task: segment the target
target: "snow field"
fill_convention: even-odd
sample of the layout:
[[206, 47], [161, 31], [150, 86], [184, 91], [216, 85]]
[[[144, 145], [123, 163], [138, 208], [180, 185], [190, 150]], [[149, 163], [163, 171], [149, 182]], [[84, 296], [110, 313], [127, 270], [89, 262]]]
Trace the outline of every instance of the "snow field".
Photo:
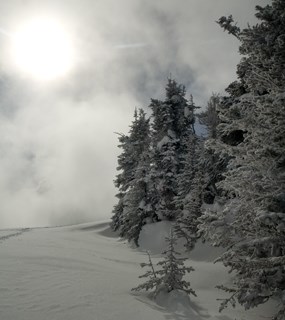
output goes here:
[[[191, 297], [191, 302], [183, 293], [175, 292], [170, 295], [158, 297], [156, 303], [150, 299], [147, 293], [132, 293], [131, 289], [144, 280], [137, 277], [143, 272], [139, 263], [147, 261], [143, 249], [151, 249], [144, 240], [142, 234], [142, 246], [140, 250], [132, 248], [113, 234], [108, 227], [108, 222], [65, 227], [29, 229], [24, 231], [20, 230], [0, 231], [0, 320], [7, 320], [150, 320], [171, 319], [180, 320], [184, 319], [197, 320], [209, 319], [230, 320], [238, 319], [259, 320], [270, 314], [270, 310], [266, 310], [267, 306], [245, 313], [242, 309], [228, 310], [220, 315], [218, 311], [218, 303], [216, 299], [219, 295], [218, 290], [213, 287], [225, 279], [225, 273], [222, 266], [201, 260], [203, 255], [199, 253], [200, 260], [193, 260], [189, 263], [197, 270], [191, 273], [190, 282], [198, 297]], [[169, 223], [163, 222], [156, 225], [148, 225], [144, 234], [150, 234], [158, 236], [149, 242], [158, 250], [163, 244], [157, 239], [162, 239], [169, 227]], [[199, 245], [193, 252], [194, 255], [196, 250], [203, 251], [203, 245]], [[154, 256], [154, 263], [160, 259], [157, 252]]]

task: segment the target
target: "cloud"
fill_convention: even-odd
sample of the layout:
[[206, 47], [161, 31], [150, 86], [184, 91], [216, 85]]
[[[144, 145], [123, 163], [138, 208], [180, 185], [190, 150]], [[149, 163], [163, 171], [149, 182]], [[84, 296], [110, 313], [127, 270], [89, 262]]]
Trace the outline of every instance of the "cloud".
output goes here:
[[[164, 85], [169, 74], [187, 86], [188, 92], [192, 93], [197, 104], [204, 106], [211, 93], [221, 91], [235, 76], [235, 66], [239, 59], [237, 52], [238, 45], [237, 40], [222, 32], [215, 22], [222, 15], [233, 14], [242, 25], [253, 19], [254, 5], [266, 1], [202, 0], [155, 1], [145, 0], [94, 0], [47, 0], [43, 1], [27, 0], [11, 0], [0, 3], [0, 14], [1, 28], [12, 32], [21, 22], [38, 15], [50, 15], [60, 20], [72, 35], [76, 51], [76, 59], [74, 69], [68, 77], [49, 83], [38, 83], [19, 74], [10, 68], [9, 56], [2, 55], [0, 90], [0, 227], [52, 225], [73, 223], [110, 217], [116, 192], [112, 182], [116, 174], [117, 138], [114, 132], [128, 132], [134, 108], [148, 105], [151, 98], [163, 97]], [[0, 37], [0, 47], [4, 49], [8, 41], [3, 33]]]
[[100, 95], [92, 100], [78, 103], [63, 99], [56, 100], [52, 97], [48, 97], [32, 102], [18, 110], [12, 119], [2, 116], [0, 133], [1, 137], [0, 147], [1, 153], [1, 175], [0, 179], [1, 205], [0, 225], [4, 226], [23, 225], [43, 225], [68, 223], [110, 217], [115, 192], [112, 181], [115, 175], [116, 162], [115, 157], [117, 144], [114, 129], [121, 131], [125, 126], [126, 116], [121, 109], [114, 105], [113, 98], [115, 97], [118, 105], [130, 105], [130, 114], [134, 103], [129, 97], [123, 95], [111, 97]]
[[123, 44], [115, 45], [114, 48], [119, 49], [124, 49], [137, 48], [141, 48], [147, 46], [147, 44], [145, 43], [125, 43], [127, 44]]

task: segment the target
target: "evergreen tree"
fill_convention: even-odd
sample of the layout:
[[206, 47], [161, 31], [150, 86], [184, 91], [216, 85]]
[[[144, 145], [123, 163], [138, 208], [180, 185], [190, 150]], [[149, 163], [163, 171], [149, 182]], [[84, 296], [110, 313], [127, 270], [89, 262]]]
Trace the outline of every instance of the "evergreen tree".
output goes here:
[[182, 238], [186, 241], [185, 246], [187, 250], [193, 249], [198, 236], [197, 231], [198, 219], [201, 215], [202, 197], [204, 187], [203, 176], [204, 176], [201, 159], [202, 140], [193, 134], [189, 138], [184, 159], [184, 164], [183, 169], [178, 176], [178, 194], [175, 199], [175, 201], [178, 213], [174, 229], [178, 237]]
[[129, 187], [129, 182], [131, 179], [131, 171], [128, 166], [128, 157], [130, 153], [130, 149], [129, 144], [130, 139], [129, 136], [119, 134], [119, 148], [123, 149], [123, 152], [119, 155], [118, 160], [118, 165], [117, 170], [122, 171], [116, 177], [115, 182], [114, 180], [115, 185], [120, 191], [115, 195], [118, 199], [118, 203], [114, 206], [112, 219], [111, 226], [114, 231], [117, 231], [121, 227], [122, 223], [123, 214], [124, 206], [124, 200], [127, 191]]
[[194, 133], [194, 105], [192, 95], [188, 103], [185, 97], [185, 89], [182, 85], [178, 85], [176, 81], [169, 79], [166, 89], [166, 96], [164, 101], [152, 99], [150, 107], [153, 113], [152, 132], [150, 133], [149, 121], [142, 110], [135, 111], [134, 119], [128, 135], [120, 135], [119, 139], [122, 152], [118, 158], [118, 168], [119, 172], [114, 183], [119, 190], [117, 196], [119, 200], [113, 211], [112, 226], [113, 230], [120, 230], [120, 235], [135, 242], [138, 246], [139, 233], [144, 223], [165, 219], [174, 220], [178, 211], [174, 200], [177, 193], [178, 184], [177, 179], [178, 175], [183, 172], [188, 151], [187, 146]]
[[121, 235], [125, 237], [130, 241], [133, 240], [137, 246], [139, 245], [138, 241], [140, 232], [144, 224], [146, 224], [147, 220], [152, 221], [154, 215], [154, 211], [151, 204], [151, 192], [149, 179], [150, 161], [150, 155], [147, 149], [142, 155], [135, 172], [135, 175], [128, 192], [125, 198], [125, 206], [121, 230]]
[[187, 258], [179, 258], [176, 256], [181, 254], [174, 250], [177, 240], [174, 234], [171, 229], [170, 236], [166, 238], [168, 245], [167, 249], [161, 253], [164, 255], [164, 259], [158, 262], [156, 266], [160, 266], [160, 270], [155, 270], [149, 254], [148, 255], [149, 259], [149, 263], [144, 263], [140, 265], [143, 267], [148, 267], [149, 269], [146, 273], [139, 277], [142, 278], [148, 278], [148, 280], [142, 284], [131, 290], [149, 290], [154, 289], [155, 296], [160, 290], [164, 290], [168, 292], [175, 290], [181, 290], [187, 293], [196, 296], [195, 292], [190, 286], [190, 282], [183, 280], [184, 276], [188, 273], [195, 270], [191, 267], [187, 267], [183, 264]]
[[284, 16], [285, 4], [283, 0], [272, 0], [272, 5], [268, 5], [264, 7], [256, 6], [257, 11], [256, 16], [261, 22], [255, 26], [246, 28], [242, 30], [233, 25], [233, 21], [232, 16], [220, 18], [218, 22], [226, 31], [235, 35], [240, 40], [241, 44], [239, 50], [243, 57], [237, 68], [237, 72], [240, 82], [235, 84], [235, 88], [243, 86], [243, 91], [263, 94], [278, 90], [284, 85], [285, 75], [285, 57], [284, 52], [285, 34], [284, 36], [285, 21]]
[[138, 277], [141, 278], [149, 278], [145, 282], [136, 287], [132, 289], [132, 291], [136, 291], [145, 290], [147, 291], [155, 289], [155, 294], [161, 283], [161, 278], [158, 277], [157, 272], [154, 267], [153, 263], [151, 259], [150, 253], [147, 250], [148, 260], [149, 260], [148, 263], [142, 263], [139, 265], [143, 268], [148, 266], [148, 270], [142, 275]]
[[[130, 128], [129, 136], [123, 135], [119, 136], [120, 145], [119, 146], [123, 151], [118, 158], [118, 165], [117, 170], [120, 171], [115, 180], [115, 185], [119, 190], [117, 196], [119, 200], [113, 211], [112, 223], [111, 225], [114, 230], [120, 229], [121, 236], [126, 236], [126, 226], [130, 224], [130, 219], [134, 217], [136, 213], [130, 214], [130, 208], [134, 208], [134, 202], [138, 203], [136, 208], [139, 208], [139, 203], [146, 198], [146, 188], [143, 181], [146, 175], [149, 170], [148, 166], [149, 166], [148, 154], [150, 145], [150, 130], [149, 119], [146, 119], [146, 114], [141, 108], [139, 111], [135, 110], [134, 119]], [[128, 238], [133, 239], [137, 237], [128, 235]], [[142, 188], [145, 192], [137, 191]], [[145, 216], [141, 213], [141, 217]]]
[[169, 79], [166, 88], [166, 97], [164, 101], [152, 100], [150, 107], [153, 113], [152, 135], [153, 153], [152, 179], [155, 188], [156, 196], [154, 199], [154, 206], [159, 219], [165, 219], [174, 220], [176, 217], [176, 208], [174, 198], [177, 194], [177, 175], [182, 169], [182, 161], [185, 151], [183, 143], [189, 134], [193, 134], [194, 114], [194, 105], [188, 102], [185, 97], [185, 89], [182, 85], [178, 85], [176, 81]]
[[227, 99], [225, 98], [222, 99], [219, 95], [213, 94], [210, 98], [206, 110], [198, 115], [201, 123], [206, 126], [207, 130], [207, 139], [203, 145], [203, 155], [201, 155], [201, 162], [200, 166], [204, 173], [204, 181], [205, 187], [203, 191], [203, 201], [207, 204], [213, 204], [215, 198], [221, 196], [221, 191], [217, 187], [217, 183], [223, 179], [223, 173], [225, 170], [229, 159], [229, 155], [226, 152], [222, 153], [215, 152], [215, 143], [217, 136], [217, 127], [221, 121], [218, 115], [218, 111], [221, 105], [226, 103]]
[[[248, 309], [265, 302], [272, 297], [280, 300], [280, 305], [274, 319], [284, 319], [285, 315], [284, 285], [285, 281], [285, 272], [284, 268], [285, 256], [285, 163], [284, 158], [285, 138], [285, 99], [284, 95], [285, 45], [284, 39], [285, 31], [285, 2], [280, 0], [273, 0], [271, 5], [262, 8], [258, 6], [256, 15], [261, 23], [238, 32], [238, 37], [241, 42], [240, 51], [244, 56], [238, 67], [239, 82], [228, 91], [231, 95], [219, 108], [220, 123], [217, 128], [217, 139], [211, 144], [215, 153], [229, 155], [227, 169], [222, 180], [217, 184], [224, 192], [224, 200], [222, 209], [210, 214], [205, 214], [202, 218], [201, 230], [210, 238], [227, 248], [226, 252], [219, 259], [232, 270], [236, 272], [233, 288], [220, 287], [232, 293], [231, 297], [224, 302], [222, 308], [228, 303], [236, 300]], [[220, 229], [217, 236], [217, 225]]]
[[194, 271], [194, 267], [187, 267], [183, 264], [188, 258], [180, 258], [176, 257], [181, 254], [175, 250], [175, 245], [177, 244], [177, 240], [171, 228], [170, 236], [166, 238], [168, 244], [168, 248], [162, 253], [164, 256], [164, 260], [160, 261], [157, 265], [162, 267], [162, 269], [157, 271], [157, 273], [161, 278], [162, 280], [160, 285], [161, 289], [166, 289], [168, 293], [174, 290], [182, 290], [189, 294], [196, 296], [195, 292], [190, 286], [190, 282], [183, 280], [184, 276], [192, 271]]
[[[247, 131], [245, 137], [244, 142], [231, 148], [232, 158], [229, 163], [225, 178], [220, 184], [223, 189], [227, 191], [230, 198], [226, 203], [223, 214], [219, 219], [226, 222], [227, 233], [230, 237], [228, 244], [232, 245], [228, 251], [222, 256], [222, 261], [233, 270], [239, 271], [235, 283], [237, 300], [248, 308], [267, 301], [271, 296], [279, 297], [281, 301], [280, 317], [284, 316], [285, 306], [283, 302], [285, 274], [284, 266], [285, 256], [285, 193], [284, 153], [285, 143], [284, 139], [285, 117], [284, 106], [285, 100], [282, 94], [269, 94], [260, 97], [254, 96], [246, 98], [240, 102], [240, 109], [244, 114], [243, 121]], [[232, 221], [227, 218], [231, 216]], [[241, 239], [240, 243], [237, 239]]]

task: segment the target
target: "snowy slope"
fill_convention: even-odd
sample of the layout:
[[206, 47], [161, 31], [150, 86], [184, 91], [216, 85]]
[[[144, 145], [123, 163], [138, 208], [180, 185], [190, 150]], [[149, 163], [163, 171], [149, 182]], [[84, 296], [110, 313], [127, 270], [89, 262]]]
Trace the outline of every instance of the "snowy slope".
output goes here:
[[[191, 263], [197, 270], [192, 274], [191, 283], [197, 294], [198, 298], [192, 298], [189, 305], [184, 304], [175, 308], [166, 305], [160, 306], [149, 300], [145, 293], [132, 293], [130, 289], [140, 283], [138, 276], [144, 271], [139, 267], [140, 262], [145, 262], [145, 255], [142, 251], [131, 248], [112, 233], [106, 223], [89, 224], [67, 227], [12, 230], [0, 230], [0, 320], [7, 320], [134, 320], [186, 319], [199, 320], [208, 319], [231, 320], [238, 319], [259, 320], [271, 314], [269, 306], [246, 313], [240, 309], [227, 311], [221, 314], [218, 312], [217, 291], [213, 286], [224, 281], [225, 275], [223, 268], [219, 265], [213, 265], [209, 260], [209, 250], [200, 244], [193, 254], [193, 259]], [[163, 224], [156, 226], [156, 235], [161, 238], [167, 227]], [[146, 248], [150, 243], [142, 240], [143, 244]], [[203, 250], [207, 257], [203, 257]]]

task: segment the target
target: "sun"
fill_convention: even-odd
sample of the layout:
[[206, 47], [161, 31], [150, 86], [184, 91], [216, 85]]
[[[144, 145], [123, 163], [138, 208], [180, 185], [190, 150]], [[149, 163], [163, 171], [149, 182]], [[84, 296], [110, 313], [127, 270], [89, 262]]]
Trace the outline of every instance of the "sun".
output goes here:
[[28, 75], [41, 80], [48, 80], [57, 78], [66, 75], [71, 70], [74, 60], [72, 43], [69, 35], [61, 24], [51, 19], [45, 19], [41, 18], [32, 20], [25, 24], [14, 33], [12, 37], [12, 57], [14, 62], [18, 69]]

